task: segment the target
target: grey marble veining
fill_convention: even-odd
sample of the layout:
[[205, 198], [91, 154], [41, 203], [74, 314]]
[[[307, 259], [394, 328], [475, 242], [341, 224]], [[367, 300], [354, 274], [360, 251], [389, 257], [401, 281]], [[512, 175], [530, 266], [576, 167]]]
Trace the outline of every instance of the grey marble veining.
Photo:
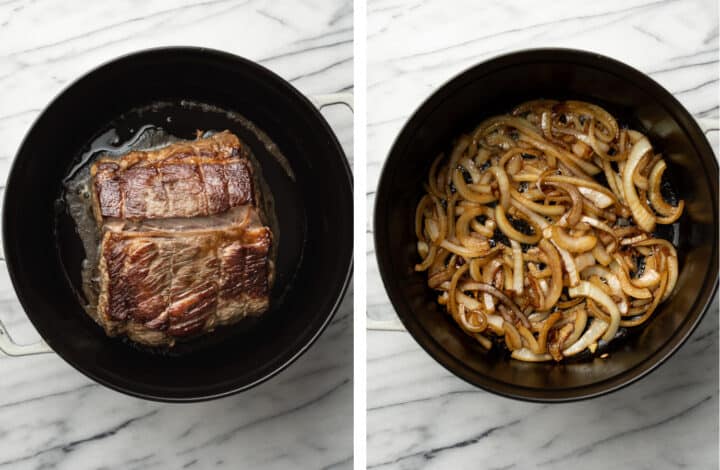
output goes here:
[[[211, 402], [186, 405], [158, 404], [124, 396], [93, 383], [54, 355], [20, 358], [0, 357], [0, 468], [17, 469], [54, 468], [78, 470], [88, 468], [160, 469], [175, 468], [320, 468], [333, 469], [352, 468], [352, 292], [348, 293], [332, 324], [307, 353], [281, 374], [247, 393]], [[222, 49], [253, 59], [283, 76], [308, 95], [352, 91], [352, 1], [330, 0], [286, 2], [221, 0], [193, 1], [118, 0], [113, 2], [0, 0], [0, 184], [4, 182], [11, 161], [26, 131], [43, 107], [72, 81], [90, 69], [117, 56], [143, 48], [171, 45], [193, 45]], [[0, 266], [0, 315], [15, 339], [26, 342], [39, 338], [25, 317], [10, 284], [5, 266]], [[352, 114], [342, 106], [323, 110], [350, 158], [352, 154]]]
[[[367, 331], [368, 467], [382, 469], [495, 469], [616, 468], [621, 469], [718, 468], [718, 306], [716, 302], [685, 346], [662, 367], [637, 383], [614, 394], [586, 402], [558, 405], [538, 405], [501, 398], [471, 387], [440, 366], [405, 332]], [[394, 321], [396, 317], [379, 278], [372, 239], [372, 211], [377, 180], [392, 141], [417, 106], [445, 81], [478, 62], [503, 53], [531, 47], [565, 47], [587, 49], [619, 59], [647, 73], [675, 95], [700, 122], [717, 154], [719, 141], [718, 74], [718, 5], [714, 0], [615, 0], [602, 2], [470, 1], [440, 2], [416, 0], [372, 0], [368, 2], [368, 119], [367, 258], [368, 320]]]

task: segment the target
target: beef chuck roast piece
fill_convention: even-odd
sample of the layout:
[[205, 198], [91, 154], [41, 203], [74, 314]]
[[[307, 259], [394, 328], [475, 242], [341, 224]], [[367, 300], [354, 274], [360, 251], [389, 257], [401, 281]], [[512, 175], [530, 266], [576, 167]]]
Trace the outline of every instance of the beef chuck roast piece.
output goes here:
[[260, 210], [255, 203], [251, 164], [247, 158], [240, 158], [240, 143], [234, 135], [224, 132], [206, 139], [176, 144], [151, 152], [132, 152], [116, 159], [102, 159], [94, 164], [91, 173], [96, 194], [94, 210], [103, 231], [99, 262], [100, 284], [96, 318], [110, 336], [124, 334], [134, 341], [150, 345], [172, 345], [177, 338], [212, 331], [216, 326], [230, 324], [248, 316], [260, 315], [269, 307], [269, 283], [272, 276], [272, 263], [269, 257], [273, 234], [263, 223]]
[[270, 230], [265, 226], [243, 227], [230, 227], [204, 230], [142, 232], [138, 231], [107, 231], [103, 237], [100, 262], [101, 288], [98, 306], [98, 320], [110, 335], [125, 334], [135, 341], [148, 344], [172, 343], [173, 339], [213, 329], [217, 325], [229, 324], [247, 316], [260, 314], [268, 309], [268, 256], [271, 240]]
[[247, 152], [235, 135], [226, 131], [195, 141], [178, 143], [153, 151], [134, 151], [117, 158], [100, 158], [90, 167], [93, 181], [93, 210], [99, 225], [106, 218], [141, 219], [205, 216], [221, 213], [231, 208], [253, 202], [252, 166], [247, 158]]

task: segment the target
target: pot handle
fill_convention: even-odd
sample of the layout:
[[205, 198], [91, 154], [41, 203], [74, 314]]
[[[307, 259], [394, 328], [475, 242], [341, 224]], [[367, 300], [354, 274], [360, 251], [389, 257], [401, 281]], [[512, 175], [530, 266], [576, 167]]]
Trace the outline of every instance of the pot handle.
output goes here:
[[347, 106], [352, 111], [354, 111], [353, 106], [353, 94], [349, 93], [336, 93], [332, 94], [327, 94], [313, 95], [309, 97], [312, 103], [320, 110], [325, 107], [338, 104]]
[[402, 323], [397, 318], [390, 320], [375, 320], [367, 317], [367, 330], [392, 331], [406, 331]]
[[53, 353], [53, 350], [42, 340], [34, 343], [23, 345], [14, 342], [1, 320], [0, 322], [0, 352], [7, 356], [18, 357], [49, 353]]

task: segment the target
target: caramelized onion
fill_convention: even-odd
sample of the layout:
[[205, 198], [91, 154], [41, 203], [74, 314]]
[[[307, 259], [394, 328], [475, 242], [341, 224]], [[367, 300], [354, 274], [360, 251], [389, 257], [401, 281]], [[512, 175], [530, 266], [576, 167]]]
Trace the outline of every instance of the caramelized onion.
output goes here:
[[[414, 223], [419, 271], [427, 271], [427, 284], [438, 291], [437, 300], [466, 334], [487, 349], [503, 341], [517, 361], [559, 361], [587, 350], [594, 354], [599, 340], [612, 341], [620, 326], [638, 326], [649, 320], [660, 303], [671, 295], [678, 281], [678, 256], [671, 242], [652, 236], [655, 225], [675, 223], [682, 215], [686, 203], [680, 199], [675, 207], [663, 198], [663, 176], [667, 167], [661, 155], [653, 151], [647, 138], [638, 132], [620, 128], [612, 116], [597, 105], [575, 101], [536, 100], [519, 105], [511, 115], [496, 116], [480, 123], [470, 135], [460, 135], [447, 158], [441, 153], [432, 161], [424, 194], [416, 206]], [[602, 184], [591, 176], [604, 172]], [[643, 272], [638, 272], [638, 259], [644, 259]]]
[[532, 211], [545, 215], [551, 215], [555, 216], [564, 214], [566, 210], [564, 206], [560, 205], [551, 205], [539, 204], [523, 196], [515, 190], [513, 188], [510, 192], [513, 199]]
[[561, 352], [565, 356], [571, 356], [580, 353], [598, 340], [608, 329], [609, 325], [604, 321], [596, 318], [592, 321], [590, 326], [577, 341]]
[[513, 301], [506, 295], [494, 287], [488, 284], [474, 282], [476, 283], [468, 283], [464, 286], [466, 290], [475, 290], [489, 294], [497, 298], [511, 310], [515, 316], [524, 326], [529, 328], [530, 326], [529, 322], [527, 318]]
[[622, 289], [628, 296], [641, 299], [650, 298], [653, 296], [648, 289], [637, 287], [630, 282], [629, 276], [624, 265], [616, 253], [615, 260], [611, 263], [610, 267], [613, 272], [618, 278], [621, 284]]
[[522, 294], [523, 290], [523, 281], [524, 277], [523, 272], [523, 265], [522, 253], [520, 245], [517, 241], [511, 240], [512, 253], [513, 257], [513, 279], [512, 286], [514, 291], [518, 294]]
[[641, 203], [634, 185], [633, 178], [633, 174], [640, 160], [652, 147], [646, 137], [642, 137], [632, 148], [622, 173], [622, 178], [624, 195], [634, 219], [638, 226], [647, 232], [653, 232], [655, 228], [655, 217]]
[[495, 209], [495, 219], [499, 229], [509, 238], [525, 244], [534, 244], [538, 242], [542, 235], [540, 232], [539, 227], [534, 227], [534, 233], [530, 235], [525, 234], [515, 229], [508, 220], [504, 209], [502, 205], [497, 205]]
[[577, 188], [569, 184], [550, 181], [546, 181], [544, 184], [556, 187], [566, 192], [572, 201], [572, 205], [569, 211], [564, 216], [565, 223], [571, 227], [577, 224], [581, 220], [583, 210], [582, 197]]
[[587, 323], [588, 317], [585, 309], [578, 309], [575, 313], [574, 329], [571, 335], [566, 339], [562, 345], [562, 349], [567, 349], [578, 340], [585, 330]]
[[560, 297], [563, 288], [562, 275], [562, 269], [560, 257], [554, 246], [549, 241], [542, 239], [539, 244], [540, 249], [546, 254], [547, 262], [552, 274], [551, 283], [549, 292], [545, 294], [545, 302], [543, 308], [545, 310], [550, 310], [556, 303]]
[[567, 234], [562, 227], [556, 225], [552, 227], [552, 238], [555, 243], [567, 251], [575, 253], [585, 252], [590, 250], [597, 244], [597, 238], [591, 235], [587, 235], [579, 237], [573, 237]]
[[567, 291], [572, 298], [577, 296], [588, 297], [604, 307], [606, 311], [610, 314], [611, 320], [603, 336], [604, 341], [610, 341], [615, 335], [619, 326], [621, 316], [618, 307], [608, 295], [596, 286], [586, 281], [581, 281], [576, 287], [572, 287]]

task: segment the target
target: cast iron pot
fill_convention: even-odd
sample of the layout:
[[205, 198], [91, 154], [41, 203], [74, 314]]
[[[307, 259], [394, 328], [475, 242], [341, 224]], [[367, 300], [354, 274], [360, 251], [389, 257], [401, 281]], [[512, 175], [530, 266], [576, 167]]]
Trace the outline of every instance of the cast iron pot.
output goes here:
[[[642, 377], [658, 366], [680, 347], [698, 324], [711, 302], [718, 281], [718, 166], [712, 150], [703, 133], [687, 110], [668, 92], [646, 75], [618, 61], [589, 52], [561, 49], [537, 49], [508, 54], [477, 65], [455, 77], [430, 96], [411, 117], [395, 141], [383, 169], [376, 197], [374, 221], [376, 251], [380, 272], [390, 299], [405, 328], [433, 358], [457, 376], [483, 389], [508, 397], [543, 402], [569, 401], [593, 397], [615, 390]], [[664, 154], [680, 195], [686, 202], [686, 215], [674, 230], [679, 243], [680, 273], [675, 293], [660, 307], [646, 327], [613, 347], [609, 358], [557, 365], [550, 363], [525, 363], [485, 350], [460, 330], [436, 303], [436, 295], [427, 287], [426, 273], [415, 273], [413, 267], [418, 261], [414, 231], [414, 212], [432, 160], [439, 152], [448, 150], [450, 143], [462, 132], [467, 132], [485, 118], [507, 111], [523, 101], [536, 98], [581, 99], [602, 105], [624, 123], [647, 133], [654, 146]]]
[[[3, 216], [3, 242], [7, 265], [16, 293], [30, 320], [51, 349], [74, 367], [97, 382], [130, 395], [161, 401], [194, 401], [216, 398], [245, 390], [273, 376], [306, 351], [331, 320], [347, 288], [352, 268], [352, 177], [345, 155], [329, 126], [313, 104], [282, 78], [252, 62], [224, 52], [198, 48], [179, 47], [148, 50], [121, 57], [88, 73], [62, 92], [42, 113], [28, 133], [17, 154], [6, 185]], [[279, 228], [276, 280], [271, 295], [271, 310], [257, 321], [247, 320], [183, 344], [165, 353], [138, 347], [119, 338], [109, 338], [84, 312], [76, 294], [84, 251], [61, 202], [62, 180], [91, 141], [112, 128], [123, 141], [145, 125], [159, 126], [177, 137], [193, 139], [197, 130], [233, 130], [252, 148], [275, 199]], [[241, 114], [267, 134], [285, 156], [290, 168], [284, 168], [258, 137], [222, 111], [186, 106], [189, 100]], [[38, 353], [48, 348], [41, 344], [22, 348], [9, 342], [3, 329], [4, 349], [11, 354]], [[318, 105], [342, 101], [344, 97], [327, 95]]]

